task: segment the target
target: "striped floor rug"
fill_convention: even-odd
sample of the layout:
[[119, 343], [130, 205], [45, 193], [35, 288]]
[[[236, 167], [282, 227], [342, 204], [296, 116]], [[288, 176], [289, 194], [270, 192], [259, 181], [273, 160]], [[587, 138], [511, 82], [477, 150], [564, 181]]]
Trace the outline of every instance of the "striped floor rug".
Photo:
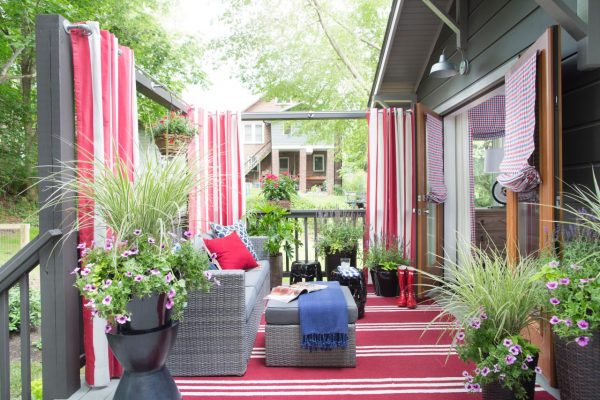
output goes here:
[[[367, 399], [446, 400], [479, 399], [480, 395], [466, 394], [462, 372], [466, 366], [450, 348], [450, 339], [442, 334], [447, 324], [442, 322], [434, 324], [427, 332], [423, 330], [440, 311], [436, 305], [420, 305], [416, 310], [400, 309], [395, 304], [395, 298], [383, 298], [369, 293], [365, 317], [357, 322], [357, 368], [269, 368], [264, 365], [265, 354], [264, 325], [262, 325], [257, 337], [247, 372], [244, 377], [186, 378], [175, 378], [184, 399], [288, 399], [293, 398], [312, 399], [341, 399], [356, 398]], [[554, 398], [538, 387], [535, 400], [550, 400]]]

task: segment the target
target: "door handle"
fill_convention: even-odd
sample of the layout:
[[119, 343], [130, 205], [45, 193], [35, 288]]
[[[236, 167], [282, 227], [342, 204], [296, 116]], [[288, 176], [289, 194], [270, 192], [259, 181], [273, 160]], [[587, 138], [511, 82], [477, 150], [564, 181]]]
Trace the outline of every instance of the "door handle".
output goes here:
[[423, 211], [425, 214], [430, 214], [430, 210], [426, 209]]

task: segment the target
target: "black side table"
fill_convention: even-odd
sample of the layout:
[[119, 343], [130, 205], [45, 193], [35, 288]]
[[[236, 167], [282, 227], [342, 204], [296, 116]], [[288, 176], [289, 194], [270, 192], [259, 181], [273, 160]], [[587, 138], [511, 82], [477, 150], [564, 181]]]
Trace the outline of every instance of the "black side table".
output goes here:
[[367, 286], [364, 281], [364, 276], [360, 270], [357, 276], [348, 277], [344, 277], [336, 268], [330, 274], [329, 280], [334, 281], [338, 281], [340, 285], [347, 286], [350, 290], [353, 296], [358, 309], [358, 317], [359, 319], [364, 317], [365, 310], [365, 306], [367, 299]]
[[296, 260], [291, 264], [290, 278], [291, 284], [295, 283], [300, 282], [304, 279], [306, 281], [314, 281], [315, 279], [318, 281], [322, 281], [322, 275], [321, 266], [319, 261], [309, 260]]

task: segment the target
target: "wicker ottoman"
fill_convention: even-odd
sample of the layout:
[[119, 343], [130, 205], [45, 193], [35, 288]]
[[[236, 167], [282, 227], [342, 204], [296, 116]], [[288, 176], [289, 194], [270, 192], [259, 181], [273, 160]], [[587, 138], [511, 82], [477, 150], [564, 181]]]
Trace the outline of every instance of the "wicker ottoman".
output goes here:
[[340, 287], [346, 300], [349, 324], [348, 329], [349, 339], [347, 348], [322, 351], [310, 351], [301, 348], [301, 333], [299, 323], [298, 300], [287, 303], [272, 300], [268, 302], [265, 313], [266, 323], [265, 333], [266, 361], [266, 366], [301, 367], [356, 367], [356, 332], [355, 325], [358, 315], [358, 311], [352, 295], [347, 287]]

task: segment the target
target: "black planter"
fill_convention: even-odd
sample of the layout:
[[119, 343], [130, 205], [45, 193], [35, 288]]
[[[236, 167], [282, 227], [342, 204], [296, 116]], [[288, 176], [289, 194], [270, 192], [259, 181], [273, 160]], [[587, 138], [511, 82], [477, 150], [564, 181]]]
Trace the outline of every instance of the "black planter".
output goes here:
[[[513, 391], [502, 386], [501, 382], [493, 382], [482, 386], [482, 400], [514, 400], [515, 398]], [[526, 390], [526, 400], [533, 400], [535, 395], [535, 386], [536, 376], [534, 373], [531, 378], [522, 380], [521, 382]], [[537, 354], [533, 361], [527, 364], [532, 371], [537, 365], [539, 356]], [[561, 393], [561, 399], [562, 397], [562, 391]]]
[[399, 295], [399, 286], [397, 273], [397, 269], [391, 270], [387, 270], [377, 267], [370, 270], [372, 279], [374, 283], [375, 288], [375, 292], [377, 296], [388, 297], [395, 297]]
[[164, 327], [148, 332], [141, 332], [125, 334], [121, 333], [107, 333], [107, 338], [113, 352], [125, 370], [114, 396], [115, 400], [143, 399], [148, 400], [181, 400], [181, 395], [174, 381], [165, 365], [168, 356], [176, 339], [179, 322], [169, 323]]
[[591, 332], [590, 342], [584, 347], [579, 346], [573, 339], [566, 340], [554, 335], [554, 342], [557, 376], [560, 391], [561, 399], [566, 400], [578, 400], [597, 399], [600, 392], [600, 385], [598, 377], [598, 371], [600, 371], [600, 329]]
[[325, 265], [326, 277], [329, 279], [331, 272], [341, 265], [341, 258], [350, 258], [350, 265], [354, 267], [358, 267], [356, 262], [357, 254], [357, 247], [355, 246], [352, 250], [348, 251], [336, 252], [332, 252], [326, 251], [325, 260]]
[[167, 309], [165, 305], [169, 297], [165, 294], [155, 294], [150, 296], [141, 298], [135, 298], [127, 305], [127, 310], [132, 320], [122, 325], [117, 324], [117, 333], [121, 333], [125, 334], [150, 332], [161, 329], [167, 325], [171, 319], [171, 310]]

